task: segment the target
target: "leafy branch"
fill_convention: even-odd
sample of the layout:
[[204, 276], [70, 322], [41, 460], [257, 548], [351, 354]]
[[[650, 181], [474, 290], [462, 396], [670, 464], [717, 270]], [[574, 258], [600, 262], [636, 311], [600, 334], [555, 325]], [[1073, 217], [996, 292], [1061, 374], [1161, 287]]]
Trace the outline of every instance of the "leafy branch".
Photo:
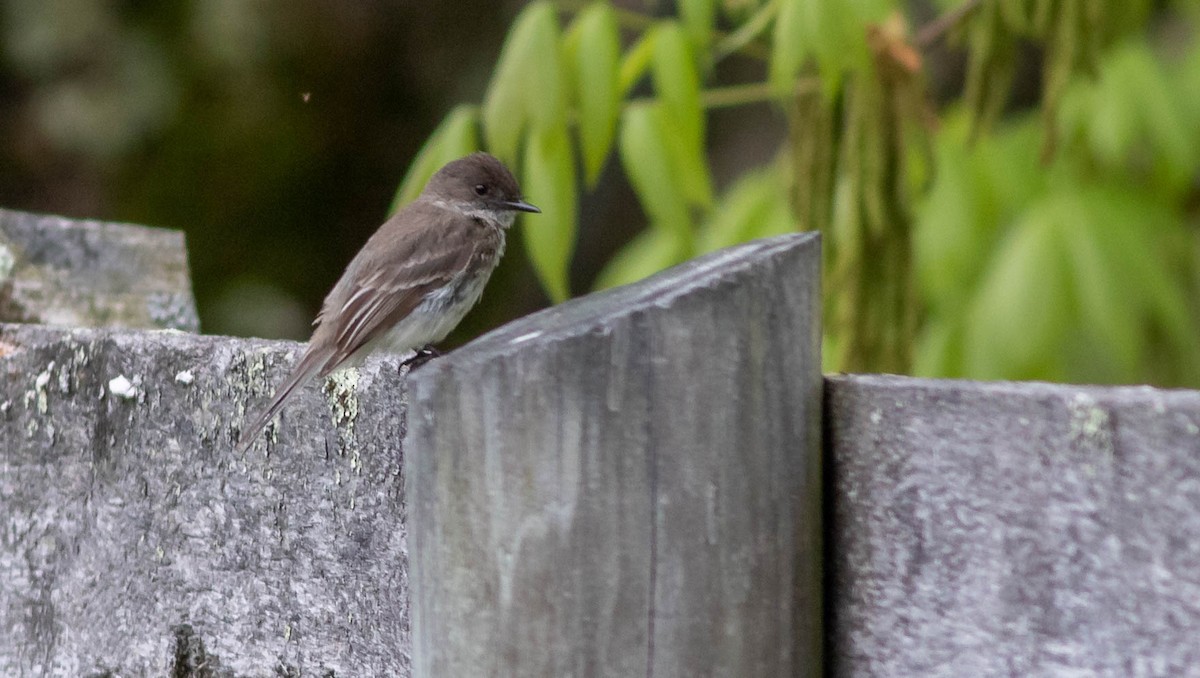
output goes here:
[[[543, 286], [555, 302], [567, 298], [580, 191], [595, 185], [605, 164], [615, 155], [641, 203], [649, 226], [611, 260], [596, 283], [605, 286], [631, 281], [705, 251], [748, 239], [799, 229], [820, 230], [824, 236], [826, 283], [826, 357], [832, 369], [908, 372], [916, 362], [926, 372], [952, 374], [967, 368], [945, 356], [969, 354], [965, 330], [939, 313], [963, 313], [962, 306], [944, 305], [918, 279], [921, 204], [938, 197], [947, 180], [945, 139], [961, 128], [981, 142], [1001, 117], [1015, 71], [1018, 40], [1043, 42], [1042, 157], [1048, 168], [1058, 147], [1075, 148], [1081, 108], [1090, 105], [1071, 93], [1080, 76], [1097, 70], [1104, 47], [1148, 22], [1145, 12], [1096, 0], [967, 0], [911, 33], [894, 0], [767, 0], [753, 4], [679, 0], [679, 16], [658, 18], [614, 7], [605, 0], [536, 0], [525, 7], [512, 26], [482, 105], [458, 106], [428, 140], [402, 184], [396, 201], [410, 200], [440, 164], [483, 146], [518, 169], [527, 193], [537, 198], [544, 214], [524, 223], [524, 244]], [[718, 196], [706, 159], [707, 111], [771, 101], [785, 113], [789, 132], [776, 161], [747, 174]], [[943, 128], [944, 112], [936, 111], [925, 88], [922, 53], [950, 34], [963, 35], [969, 59], [962, 105], [971, 124]], [[712, 84], [715, 65], [736, 54], [767, 62], [765, 82]], [[1190, 307], [1171, 295], [1157, 307], [1179, 354], [1200, 358], [1181, 329]], [[1139, 115], [1182, 135], [1169, 99]], [[1142, 64], [1130, 88], [1154, 104]], [[968, 224], [975, 213], [963, 207], [957, 220]], [[956, 152], [972, 147], [960, 139]]]

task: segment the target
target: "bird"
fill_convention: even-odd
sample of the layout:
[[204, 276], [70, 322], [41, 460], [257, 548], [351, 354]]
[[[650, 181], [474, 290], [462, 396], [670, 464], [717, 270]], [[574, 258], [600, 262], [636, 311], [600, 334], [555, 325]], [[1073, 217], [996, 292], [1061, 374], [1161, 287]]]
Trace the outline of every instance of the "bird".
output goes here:
[[360, 364], [368, 354], [378, 351], [398, 353], [417, 351], [406, 363], [436, 354], [431, 345], [443, 339], [478, 301], [505, 248], [505, 233], [520, 212], [538, 213], [542, 210], [524, 200], [516, 178], [500, 160], [486, 153], [477, 152], [452, 161], [434, 173], [418, 197], [389, 218], [364, 244], [326, 297], [313, 324], [315, 328], [303, 354], [276, 391], [269, 405], [244, 428], [235, 450], [243, 453], [298, 389], [314, 377], [325, 378], [335, 371]]

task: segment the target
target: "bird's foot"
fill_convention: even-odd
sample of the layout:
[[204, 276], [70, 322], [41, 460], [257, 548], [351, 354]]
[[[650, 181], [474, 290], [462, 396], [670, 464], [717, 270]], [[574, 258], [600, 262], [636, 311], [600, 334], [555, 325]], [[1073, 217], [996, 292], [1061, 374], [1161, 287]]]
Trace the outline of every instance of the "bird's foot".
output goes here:
[[407, 366], [410, 372], [432, 359], [440, 356], [441, 352], [429, 344], [415, 350], [414, 355], [401, 363], [401, 367]]

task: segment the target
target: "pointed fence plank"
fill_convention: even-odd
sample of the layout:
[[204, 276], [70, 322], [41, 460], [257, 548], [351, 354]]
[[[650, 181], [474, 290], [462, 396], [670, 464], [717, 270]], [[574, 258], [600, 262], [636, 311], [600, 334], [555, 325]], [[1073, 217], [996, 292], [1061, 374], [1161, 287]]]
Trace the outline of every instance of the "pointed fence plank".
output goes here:
[[780, 677], [821, 675], [820, 479], [820, 257], [818, 237], [806, 233], [750, 243], [685, 264], [639, 284], [584, 298], [523, 319], [414, 372], [407, 459], [415, 674], [419, 678], [462, 676], [688, 676]]

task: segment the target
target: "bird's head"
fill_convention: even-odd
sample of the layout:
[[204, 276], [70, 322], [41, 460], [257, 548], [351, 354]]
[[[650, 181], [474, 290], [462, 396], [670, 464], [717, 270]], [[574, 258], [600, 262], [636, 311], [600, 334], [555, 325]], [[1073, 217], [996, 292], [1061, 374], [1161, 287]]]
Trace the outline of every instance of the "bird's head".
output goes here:
[[517, 180], [502, 162], [487, 153], [477, 152], [446, 164], [431, 178], [423, 192], [422, 197], [444, 203], [466, 212], [490, 213], [499, 221], [505, 225], [511, 224], [516, 212], [538, 213], [540, 209], [524, 201]]

